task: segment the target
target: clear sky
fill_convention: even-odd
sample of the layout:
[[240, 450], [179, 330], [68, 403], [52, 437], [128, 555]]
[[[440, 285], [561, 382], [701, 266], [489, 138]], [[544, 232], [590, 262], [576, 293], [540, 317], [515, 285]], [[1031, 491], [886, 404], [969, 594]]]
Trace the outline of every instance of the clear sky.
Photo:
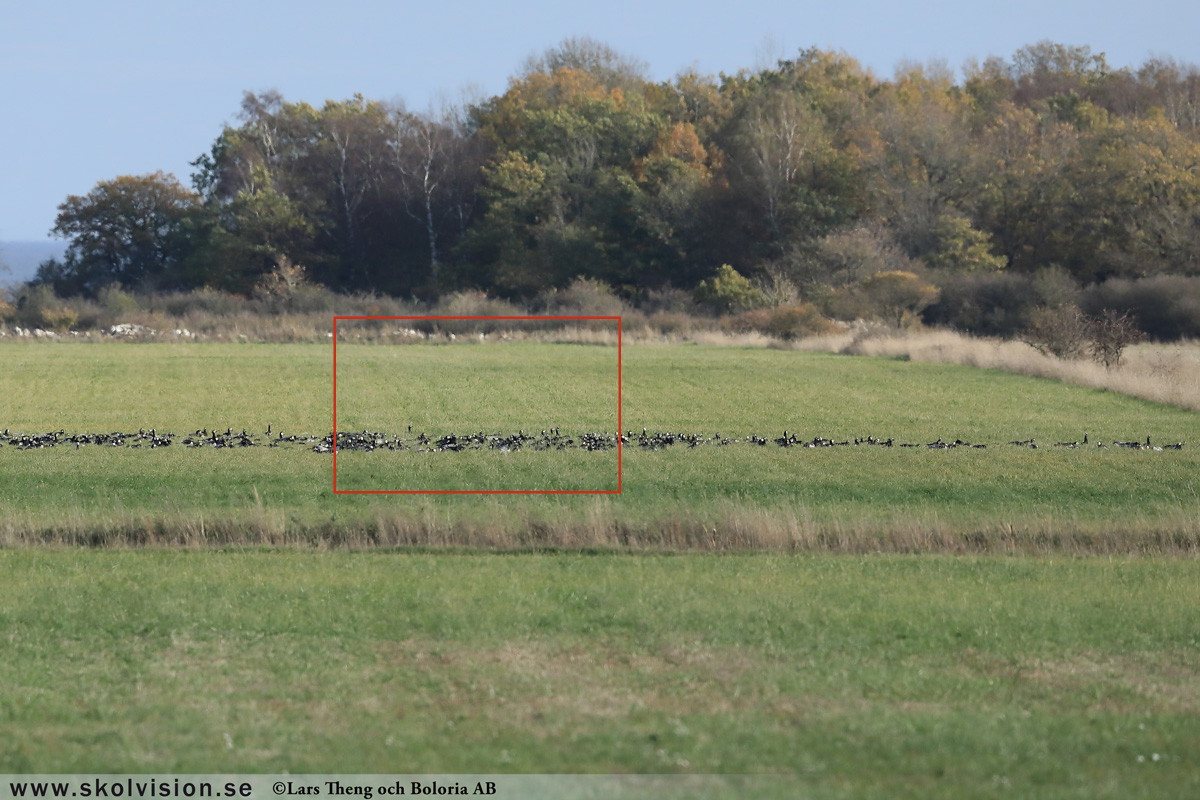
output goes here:
[[1200, 0], [1006, 0], [837, 0], [603, 0], [585, 3], [548, 0], [469, 1], [465, 0], [207, 0], [198, 3], [181, 0], [1, 0], [0, 11], [0, 240], [44, 240], [66, 195], [87, 193], [98, 180], [162, 169], [190, 182], [189, 162], [208, 149], [225, 123], [234, 123], [243, 90], [280, 89], [286, 99], [316, 104], [361, 93], [373, 100], [404, 99], [411, 108], [424, 108], [441, 96], [456, 98], [468, 87], [488, 95], [501, 92], [524, 58], [571, 36], [587, 35], [648, 63], [654, 79], [667, 79], [689, 65], [711, 74], [770, 64], [809, 45], [843, 50], [886, 78], [900, 61], [942, 60], [956, 69], [968, 58], [1009, 57], [1021, 46], [1045, 39], [1105, 52], [1114, 66], [1137, 66], [1153, 55], [1200, 64]]

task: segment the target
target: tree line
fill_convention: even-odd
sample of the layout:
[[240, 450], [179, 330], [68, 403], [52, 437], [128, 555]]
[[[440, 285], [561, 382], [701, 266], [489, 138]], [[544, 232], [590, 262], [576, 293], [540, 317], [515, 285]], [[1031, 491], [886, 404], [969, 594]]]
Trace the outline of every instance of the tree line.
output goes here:
[[208, 287], [245, 295], [284, 270], [337, 290], [429, 298], [469, 288], [516, 300], [584, 278], [606, 284], [630, 299], [668, 285], [690, 290], [727, 269], [764, 287], [789, 286], [799, 298], [829, 304], [891, 273], [909, 273], [948, 290], [995, 275], [1087, 286], [1110, 280], [1200, 274], [1200, 69], [1164, 57], [1117, 69], [1089, 48], [1042, 42], [963, 68], [963, 78], [938, 65], [911, 65], [882, 80], [845, 53], [810, 48], [767, 69], [712, 76], [686, 71], [666, 82], [650, 81], [644, 65], [589, 39], [570, 39], [527, 62], [500, 95], [424, 113], [358, 96], [317, 107], [270, 92], [245, 94], [238, 117], [195, 162], [190, 187], [168, 173], [116, 177], [62, 203], [53, 232], [71, 241], [65, 259], [44, 263], [37, 280], [63, 295], [93, 295], [112, 284], [148, 291]]

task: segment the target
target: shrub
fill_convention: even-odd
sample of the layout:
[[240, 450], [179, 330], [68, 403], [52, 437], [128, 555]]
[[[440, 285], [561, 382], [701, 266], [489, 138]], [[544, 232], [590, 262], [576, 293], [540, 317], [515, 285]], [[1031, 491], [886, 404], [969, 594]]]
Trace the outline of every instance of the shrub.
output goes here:
[[897, 241], [894, 233], [881, 224], [856, 223], [834, 231], [817, 241], [810, 247], [797, 248], [784, 259], [790, 264], [787, 270], [793, 279], [805, 285], [823, 283], [832, 286], [848, 286], [859, 283], [878, 273], [898, 270], [905, 271], [911, 270], [914, 264]]
[[831, 290], [820, 299], [820, 306], [830, 318], [847, 321], [866, 318], [872, 315], [872, 311], [864, 300], [856, 285]]
[[[78, 315], [72, 327], [78, 330], [92, 330], [102, 328], [119, 321], [98, 302], [79, 297], [69, 299], [70, 308]], [[134, 307], [137, 311], [138, 304], [135, 300]]]
[[339, 296], [319, 284], [301, 284], [292, 288], [284, 303], [284, 307], [287, 311], [298, 314], [317, 313], [327, 313], [331, 315], [338, 307]]
[[602, 281], [579, 276], [565, 289], [549, 289], [539, 294], [537, 302], [550, 315], [599, 316], [620, 316], [626, 307], [622, 300], [615, 295], [611, 287]]
[[938, 289], [910, 271], [894, 270], [873, 275], [861, 284], [858, 292], [875, 315], [899, 328], [906, 320], [914, 318], [926, 307], [938, 298]]
[[1031, 315], [1029, 323], [1022, 333], [1020, 338], [1043, 354], [1055, 356], [1064, 359], [1079, 359], [1085, 354], [1090, 334], [1088, 320], [1078, 307], [1072, 305], [1053, 308], [1038, 308]]
[[1136, 327], [1155, 340], [1166, 341], [1200, 337], [1200, 278], [1183, 276], [1157, 276], [1138, 280], [1114, 279], [1087, 289], [1082, 293], [1080, 304], [1089, 315], [1098, 317], [1108, 310], [1127, 315]]
[[765, 301], [761, 291], [732, 267], [726, 264], [721, 266], [713, 278], [701, 281], [695, 292], [696, 301], [719, 312], [728, 312], [748, 309], [763, 305]]
[[[438, 316], [486, 317], [525, 316], [526, 311], [507, 301], [490, 297], [483, 292], [473, 291], [465, 291], [443, 296], [430, 314]], [[439, 332], [460, 334], [479, 332], [487, 333], [507, 327], [504, 322], [497, 323], [486, 320], [451, 320], [445, 321], [415, 320], [412, 327], [427, 333]]]
[[465, 291], [443, 296], [434, 309], [433, 314], [443, 316], [522, 316], [526, 313], [517, 306], [505, 300], [489, 297], [486, 293], [477, 291]]
[[1090, 324], [1090, 339], [1089, 352], [1094, 360], [1110, 369], [1121, 364], [1124, 351], [1128, 346], [1144, 338], [1144, 334], [1137, 329], [1129, 315], [1106, 309], [1099, 317], [1092, 320]]
[[697, 320], [692, 316], [686, 313], [675, 311], [657, 311], [648, 318], [647, 324], [652, 330], [656, 330], [665, 335], [681, 335], [690, 333], [695, 329]]
[[1033, 312], [1040, 305], [1059, 305], [1063, 300], [1051, 302], [1042, 299], [1030, 278], [1024, 275], [1000, 273], [996, 274], [985, 273], [950, 277], [942, 281], [939, 298], [924, 309], [921, 316], [926, 324], [950, 327], [979, 336], [1013, 337], [1029, 326]]
[[834, 325], [810, 304], [800, 304], [791, 306], [781, 306], [773, 309], [765, 332], [780, 339], [789, 340], [832, 333], [834, 329]]
[[1144, 337], [1127, 314], [1106, 310], [1098, 317], [1088, 317], [1076, 306], [1062, 306], [1054, 309], [1042, 308], [1034, 312], [1030, 325], [1023, 333], [1022, 339], [1043, 353], [1066, 359], [1080, 359], [1086, 354], [1109, 369], [1120, 365], [1125, 348]]
[[62, 331], [70, 330], [77, 323], [78, 313], [57, 297], [51, 287], [45, 284], [28, 288], [18, 299], [14, 322], [25, 327]]
[[670, 286], [666, 286], [656, 289], [651, 289], [645, 292], [638, 304], [641, 309], [652, 314], [660, 312], [666, 312], [690, 315], [699, 312], [696, 302], [694, 293]]
[[776, 267], [768, 270], [764, 278], [757, 282], [757, 286], [766, 304], [773, 307], [788, 306], [797, 306], [800, 302], [800, 291], [796, 284]]
[[233, 316], [248, 310], [248, 302], [243, 298], [207, 287], [188, 292], [174, 293], [162, 296], [162, 305], [168, 316], [183, 317], [193, 313], [201, 313], [212, 316], [225, 317]]
[[737, 315], [723, 317], [720, 322], [721, 329], [729, 333], [744, 333], [757, 332], [784, 340], [792, 340], [807, 336], [827, 334], [833, 331], [833, 325], [810, 303], [792, 306], [783, 306], [771, 309], [763, 308], [749, 310]]
[[324, 295], [322, 284], [311, 282], [304, 265], [293, 263], [285, 254], [277, 254], [272, 270], [264, 275], [254, 287], [253, 296], [274, 311], [327, 311], [333, 306]]
[[119, 317], [137, 312], [140, 308], [137, 299], [128, 293], [123, 291], [120, 284], [112, 284], [101, 289], [97, 297], [99, 304], [107, 314], [113, 317]]
[[770, 322], [771, 310], [764, 308], [745, 311], [736, 315], [722, 317], [719, 324], [722, 330], [728, 333], [739, 334], [765, 331]]

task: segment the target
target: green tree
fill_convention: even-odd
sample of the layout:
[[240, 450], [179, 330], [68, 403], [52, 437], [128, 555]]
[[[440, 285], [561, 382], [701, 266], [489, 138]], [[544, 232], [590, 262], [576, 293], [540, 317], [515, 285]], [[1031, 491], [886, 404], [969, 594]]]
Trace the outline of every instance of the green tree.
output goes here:
[[700, 303], [721, 312], [740, 311], [764, 304], [765, 300], [762, 292], [749, 280], [738, 272], [731, 266], [726, 264], [719, 268], [716, 275], [700, 282], [695, 291], [695, 300]]
[[998, 255], [1004, 256], [1007, 267], [1019, 272], [1031, 272], [1056, 262], [1073, 271], [1088, 259], [1081, 245], [1093, 232], [1075, 227], [1098, 209], [1088, 209], [1080, 201], [1074, 173], [1084, 134], [1069, 124], [1039, 116], [1033, 110], [1002, 103], [996, 118], [986, 127], [975, 147], [972, 170], [976, 181], [972, 202], [978, 229], [991, 234]]
[[619, 89], [626, 93], [640, 93], [646, 85], [648, 73], [648, 65], [640, 59], [621, 53], [605, 43], [585, 36], [565, 38], [557, 45], [536, 56], [531, 56], [524, 62], [519, 80], [537, 74], [552, 75], [562, 68], [589, 75], [607, 89]]
[[973, 227], [970, 219], [959, 213], [945, 213], [933, 224], [932, 231], [934, 247], [925, 257], [925, 262], [930, 268], [952, 273], [969, 273], [1001, 270], [1005, 265], [1005, 259], [991, 252], [991, 238], [988, 234]]
[[969, 121], [970, 111], [966, 98], [941, 75], [928, 76], [922, 68], [912, 68], [876, 94], [870, 108], [869, 125], [861, 130], [858, 140], [869, 181], [873, 214], [886, 220], [908, 255], [919, 260], [938, 249], [938, 222], [953, 209], [968, 204], [976, 187], [970, 182], [972, 144]]
[[438, 113], [414, 114], [401, 107], [391, 110], [392, 136], [389, 144], [405, 213], [423, 229], [427, 243], [430, 277], [434, 284], [441, 283], [440, 268], [454, 244], [465, 236], [476, 206], [479, 171], [486, 154], [480, 137], [474, 136], [462, 107], [446, 106]]
[[615, 286], [646, 286], [663, 282], [679, 268], [683, 253], [678, 233], [692, 195], [708, 181], [705, 151], [688, 122], [674, 122], [649, 109], [639, 94], [608, 86], [600, 76], [561, 66], [552, 73], [536, 71], [513, 83], [507, 92], [474, 110], [474, 123], [496, 152], [484, 170], [480, 192], [487, 209], [472, 230], [466, 247], [474, 269], [462, 274], [479, 286], [495, 285], [508, 294], [529, 295], [547, 287], [561, 287], [578, 275], [601, 280]]
[[174, 176], [159, 172], [140, 176], [123, 176], [99, 182], [87, 195], [69, 197], [61, 204], [52, 233], [71, 242], [62, 264], [52, 263], [39, 270], [39, 281], [53, 284], [60, 293], [80, 292], [93, 295], [102, 287], [116, 283], [129, 287], [145, 288], [176, 286], [184, 281], [178, 269], [192, 247], [186, 223], [199, 209], [199, 196], [183, 187]]
[[[449, 248], [467, 225], [470, 212], [431, 243], [426, 218], [408, 213], [418, 209], [407, 168], [413, 163], [410, 128], [396, 124], [405, 112], [358, 95], [343, 101], [327, 101], [322, 108], [285, 101], [277, 92], [245, 94], [239, 126], [225, 129], [209, 153], [197, 160], [194, 183], [204, 194], [207, 207], [220, 226], [209, 226], [216, 237], [214, 254], [245, 252], [252, 262], [221, 267], [222, 276], [260, 273], [266, 239], [264, 224], [290, 243], [286, 255], [309, 268], [314, 279], [336, 289], [409, 293], [431, 282], [431, 244]], [[435, 214], [444, 218], [449, 197], [473, 191], [471, 182], [450, 169], [452, 179], [438, 184]], [[443, 149], [434, 148], [434, 167], [447, 172]], [[202, 264], [217, 268], [221, 262], [211, 257]], [[458, 203], [459, 210], [470, 208], [468, 203]]]
[[1045, 98], [1074, 92], [1086, 95], [1089, 90], [1100, 88], [1112, 72], [1104, 53], [1094, 54], [1089, 46], [1070, 46], [1048, 40], [1044, 40], [1021, 48], [1013, 55], [1010, 73], [1015, 85], [1017, 102], [1030, 103]]
[[264, 179], [256, 182], [257, 190], [244, 189], [226, 202], [210, 204], [194, 223], [199, 243], [186, 262], [187, 281], [194, 286], [204, 285], [241, 294], [248, 294], [260, 280], [279, 266], [283, 258], [302, 258], [311, 253], [314, 231], [311, 223], [288, 197], [271, 188]]
[[708, 251], [728, 260], [758, 264], [778, 259], [791, 250], [853, 220], [862, 210], [864, 197], [857, 150], [848, 146], [856, 119], [861, 116], [862, 93], [870, 86], [870, 79], [852, 59], [812, 49], [794, 60], [781, 62], [777, 69], [723, 77], [722, 92], [732, 104], [732, 110], [714, 137], [714, 151], [721, 154], [720, 169], [714, 170], [719, 193], [711, 199]]

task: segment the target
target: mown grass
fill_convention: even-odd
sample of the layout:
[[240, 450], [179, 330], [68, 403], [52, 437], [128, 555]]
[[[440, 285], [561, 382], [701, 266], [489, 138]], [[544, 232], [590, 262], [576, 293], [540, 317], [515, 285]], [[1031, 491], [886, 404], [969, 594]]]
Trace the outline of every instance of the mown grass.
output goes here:
[[[810, 450], [740, 445], [646, 452], [625, 447], [622, 495], [612, 497], [334, 496], [331, 458], [299, 449], [200, 450], [0, 449], [0, 535], [7, 541], [202, 541], [215, 530], [221, 540], [319, 542], [594, 547], [772, 547], [854, 549], [1048, 549], [1072, 545], [1086, 551], [1193, 551], [1198, 544], [1200, 432], [1196, 413], [1097, 390], [962, 366], [769, 350], [645, 345], [625, 348], [624, 427], [775, 438], [785, 430], [840, 439], [872, 435], [922, 443], [941, 437], [988, 443], [986, 451], [851, 447]], [[323, 434], [332, 428], [332, 348], [314, 345], [146, 345], [56, 344], [40, 347], [1, 345], [0, 391], [6, 398], [4, 426], [17, 430], [192, 430], [200, 426]], [[573, 432], [614, 426], [614, 348], [527, 343], [442, 346], [339, 346], [339, 410], [346, 429], [511, 431], [556, 426]], [[339, 453], [339, 488], [567, 488], [608, 489], [615, 485], [615, 453], [374, 453]], [[1183, 451], [1065, 450], [1047, 446], [1058, 440], [1081, 440], [1086, 431], [1092, 440], [1185, 441]], [[1036, 452], [1004, 443], [1034, 437], [1044, 446]]]
[[1196, 560], [783, 556], [470, 555], [466, 554], [31, 550], [0, 551], [0, 626], [6, 641], [0, 672], [0, 772], [683, 772], [710, 773], [776, 772], [797, 776], [792, 788], [815, 797], [966, 797], [1000, 792], [1039, 797], [1185, 797], [1200, 791], [1200, 698], [1194, 680], [1200, 654], [1191, 590], [1200, 578]]

